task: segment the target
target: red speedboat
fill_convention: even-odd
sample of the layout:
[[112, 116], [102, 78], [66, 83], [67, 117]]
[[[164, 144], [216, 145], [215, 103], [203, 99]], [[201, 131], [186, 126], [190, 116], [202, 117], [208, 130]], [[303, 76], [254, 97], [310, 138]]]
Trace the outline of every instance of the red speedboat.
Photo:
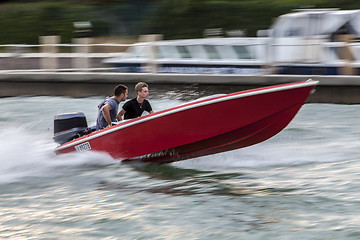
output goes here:
[[164, 163], [176, 161], [228, 151], [245, 147], [259, 143], [270, 138], [278, 133], [287, 126], [302, 106], [318, 81], [308, 81], [271, 86], [224, 95], [215, 95], [134, 119], [123, 122], [116, 125], [96, 132], [88, 133], [85, 116], [75, 113], [55, 116], [55, 140], [62, 144], [55, 149], [57, 154], [88, 150], [105, 152], [117, 159], [129, 161], [135, 160]]

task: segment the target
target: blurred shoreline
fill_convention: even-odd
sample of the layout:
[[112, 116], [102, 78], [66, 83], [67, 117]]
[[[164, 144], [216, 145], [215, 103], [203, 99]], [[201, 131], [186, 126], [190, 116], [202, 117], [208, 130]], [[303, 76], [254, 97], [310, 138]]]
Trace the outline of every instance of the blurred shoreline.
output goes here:
[[30, 95], [64, 96], [77, 97], [101, 96], [111, 94], [114, 85], [121, 83], [126, 84], [130, 87], [140, 81], [145, 81], [153, 87], [156, 86], [168, 89], [185, 88], [188, 86], [194, 86], [198, 88], [206, 88], [212, 85], [214, 89], [212, 92], [216, 93], [217, 88], [225, 93], [272, 85], [292, 82], [305, 81], [310, 78], [319, 81], [319, 85], [316, 88], [316, 93], [311, 95], [308, 102], [319, 103], [360, 104], [360, 76], [335, 76], [313, 75], [306, 76], [302, 75], [232, 75], [200, 74], [176, 74], [154, 73], [127, 73], [90, 71], [83, 69], [73, 69], [73, 71], [57, 69], [57, 71], [33, 70], [0, 70], [0, 97], [8, 97]]

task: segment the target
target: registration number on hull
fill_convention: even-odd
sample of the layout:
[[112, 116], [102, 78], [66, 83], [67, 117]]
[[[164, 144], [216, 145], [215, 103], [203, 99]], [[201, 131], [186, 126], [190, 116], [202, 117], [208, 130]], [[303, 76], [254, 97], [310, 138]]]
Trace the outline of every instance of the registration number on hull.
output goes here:
[[91, 146], [90, 146], [89, 142], [84, 142], [86, 143], [83, 143], [79, 145], [75, 146], [75, 150], [78, 152], [91, 150]]

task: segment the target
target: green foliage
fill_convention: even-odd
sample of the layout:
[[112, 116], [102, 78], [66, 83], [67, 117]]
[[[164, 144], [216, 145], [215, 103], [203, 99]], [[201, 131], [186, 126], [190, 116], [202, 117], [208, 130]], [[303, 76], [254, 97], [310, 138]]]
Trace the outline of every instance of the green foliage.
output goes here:
[[166, 1], [149, 24], [148, 29], [149, 33], [153, 32], [164, 33], [166, 38], [201, 37], [205, 28], [221, 28], [225, 30], [241, 29], [246, 30], [249, 35], [255, 35], [257, 30], [268, 28], [271, 24], [272, 19], [282, 13], [282, 8], [276, 6], [270, 1], [212, 1], [208, 0], [194, 1]]
[[147, 29], [148, 33], [163, 33], [166, 38], [182, 38], [201, 37], [205, 28], [222, 28], [224, 31], [236, 29], [244, 29], [248, 36], [256, 36], [257, 30], [269, 28], [277, 16], [292, 11], [293, 9], [306, 8], [328, 8], [355, 9], [360, 8], [360, 2], [352, 0], [343, 0], [339, 1], [331, 0], [275, 0], [271, 1], [265, 0], [200, 0], [196, 1], [184, 0], [163, 0], [162, 5], [148, 24]]
[[27, 1], [24, 0], [20, 3], [0, 5], [0, 44], [18, 43], [37, 44], [39, 36], [56, 34], [61, 36], [62, 42], [67, 43], [75, 36], [74, 22], [85, 21], [90, 21], [92, 25], [92, 36], [98, 36], [121, 35], [137, 35], [142, 33], [140, 29], [142, 24], [148, 17], [147, 13], [151, 7], [157, 5], [149, 1], [138, 0], [130, 1], [109, 0], [105, 1], [76, 1], [76, 4], [72, 1], [40, 1], [33, 3], [22, 3]]
[[297, 8], [327, 8], [360, 9], [360, 2], [352, 0], [255, 0], [123, 0], [81, 0], [77, 1], [63, 0], [42, 1], [26, 0], [18, 0], [16, 1], [7, 1], [0, 5], [0, 44], [18, 43], [37, 44], [39, 36], [56, 34], [61, 35], [62, 42], [67, 43], [74, 37], [74, 22], [83, 21], [92, 21], [92, 36], [125, 36], [155, 33], [164, 34], [166, 39], [202, 37], [204, 29], [213, 28], [221, 28], [225, 31], [237, 29], [245, 30], [248, 36], [255, 36], [258, 29], [268, 29], [276, 17]]
[[38, 37], [44, 35], [52, 35], [56, 34], [61, 35], [64, 40], [69, 41], [73, 33], [73, 22], [88, 19], [87, 17], [88, 8], [80, 7], [76, 9], [70, 9], [62, 4], [56, 3], [44, 3], [40, 4], [31, 4], [13, 5], [0, 8], [0, 27], [3, 31], [0, 31], [0, 43], [24, 43], [33, 44], [38, 43]]

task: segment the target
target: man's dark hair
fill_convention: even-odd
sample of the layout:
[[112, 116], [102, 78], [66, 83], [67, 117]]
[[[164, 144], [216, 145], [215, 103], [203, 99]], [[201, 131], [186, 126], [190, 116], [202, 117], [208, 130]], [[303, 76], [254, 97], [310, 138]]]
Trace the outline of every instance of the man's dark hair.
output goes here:
[[125, 85], [121, 84], [117, 85], [114, 89], [114, 95], [118, 97], [119, 96], [123, 93], [124, 94], [125, 94], [127, 89], [128, 89]]

